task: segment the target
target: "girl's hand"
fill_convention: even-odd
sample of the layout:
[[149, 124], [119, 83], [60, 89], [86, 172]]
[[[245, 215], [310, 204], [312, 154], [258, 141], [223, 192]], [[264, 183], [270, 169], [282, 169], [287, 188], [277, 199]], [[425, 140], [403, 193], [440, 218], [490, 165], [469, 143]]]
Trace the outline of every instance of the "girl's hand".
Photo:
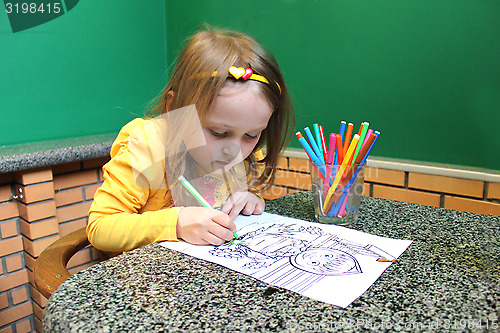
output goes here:
[[177, 224], [177, 237], [191, 244], [206, 245], [220, 245], [233, 239], [233, 234], [236, 230], [236, 227], [231, 218], [226, 214], [210, 208], [200, 207], [184, 207], [179, 212]]
[[265, 204], [264, 200], [258, 196], [250, 192], [236, 192], [231, 196], [223, 207], [221, 212], [228, 214], [232, 222], [241, 212], [244, 215], [251, 215], [253, 214], [258, 215], [264, 213]]

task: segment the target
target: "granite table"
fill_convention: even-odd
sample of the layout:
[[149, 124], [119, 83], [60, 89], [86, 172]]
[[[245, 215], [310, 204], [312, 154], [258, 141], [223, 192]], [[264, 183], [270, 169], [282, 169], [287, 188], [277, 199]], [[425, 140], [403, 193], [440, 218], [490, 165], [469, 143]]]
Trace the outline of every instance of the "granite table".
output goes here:
[[[45, 309], [43, 327], [46, 332], [217, 332], [240, 331], [258, 332], [279, 331], [337, 331], [356, 332], [364, 330], [385, 331], [500, 331], [500, 217], [475, 214], [368, 197], [363, 197], [358, 222], [350, 227], [358, 230], [385, 237], [413, 240], [412, 244], [381, 276], [365, 293], [345, 309], [310, 299], [290, 291], [272, 286], [226, 268], [166, 249], [156, 243], [134, 250], [88, 268], [74, 275], [62, 284], [51, 297]], [[300, 192], [267, 202], [266, 212], [313, 221], [314, 217], [311, 192]]]

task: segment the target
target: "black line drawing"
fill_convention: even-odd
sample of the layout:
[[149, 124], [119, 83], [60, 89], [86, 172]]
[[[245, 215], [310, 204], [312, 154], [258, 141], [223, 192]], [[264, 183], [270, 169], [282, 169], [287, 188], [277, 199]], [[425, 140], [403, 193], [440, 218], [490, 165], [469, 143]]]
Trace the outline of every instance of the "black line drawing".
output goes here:
[[395, 257], [376, 246], [370, 244], [364, 245], [343, 239], [316, 226], [305, 226], [295, 223], [267, 222], [269, 223], [252, 223], [241, 229], [238, 233], [242, 239], [238, 241], [233, 241], [214, 248], [208, 252], [212, 255], [242, 262], [241, 269], [250, 270], [249, 275], [275, 285], [283, 287], [299, 293], [303, 292], [319, 281], [327, 276], [343, 276], [353, 274], [362, 274], [363, 271], [357, 257], [363, 256], [371, 258], [375, 261], [389, 263], [395, 261]]

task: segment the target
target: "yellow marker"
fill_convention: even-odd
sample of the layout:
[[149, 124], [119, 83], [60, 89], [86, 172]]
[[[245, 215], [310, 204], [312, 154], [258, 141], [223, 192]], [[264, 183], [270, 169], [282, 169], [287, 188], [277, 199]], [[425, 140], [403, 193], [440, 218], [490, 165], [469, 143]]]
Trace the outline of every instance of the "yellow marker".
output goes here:
[[355, 134], [351, 142], [347, 152], [337, 173], [332, 185], [328, 191], [324, 203], [323, 208], [323, 212], [326, 216], [327, 213], [326, 210], [328, 206], [328, 203], [331, 198], [343, 175], [349, 161], [356, 147], [360, 137], [358, 134]]

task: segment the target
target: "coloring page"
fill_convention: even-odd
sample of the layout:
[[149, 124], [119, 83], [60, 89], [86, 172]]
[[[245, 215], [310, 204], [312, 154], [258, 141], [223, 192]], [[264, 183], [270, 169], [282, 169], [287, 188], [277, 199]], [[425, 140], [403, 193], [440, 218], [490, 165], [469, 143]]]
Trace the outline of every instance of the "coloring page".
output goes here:
[[162, 242], [160, 245], [198, 258], [219, 264], [241, 273], [248, 275], [275, 286], [284, 288], [317, 300], [345, 308], [371, 286], [376, 280], [406, 249], [412, 242], [408, 240], [398, 240], [376, 236], [339, 226], [314, 223], [267, 213], [260, 215], [238, 216], [235, 221], [241, 239], [228, 242], [219, 246], [207, 246], [193, 245], [182, 241], [176, 242]]

